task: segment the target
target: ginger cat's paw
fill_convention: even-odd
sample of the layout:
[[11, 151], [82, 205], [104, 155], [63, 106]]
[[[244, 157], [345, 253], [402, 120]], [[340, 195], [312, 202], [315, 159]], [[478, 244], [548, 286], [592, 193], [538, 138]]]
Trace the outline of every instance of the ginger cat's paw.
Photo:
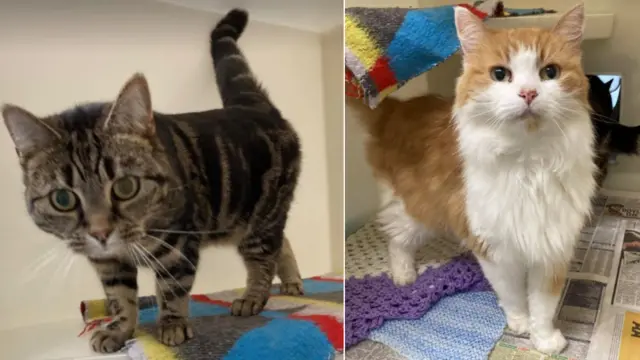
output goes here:
[[417, 278], [417, 270], [405, 267], [400, 269], [392, 269], [392, 278], [394, 283], [398, 286], [405, 286], [413, 284]]
[[513, 332], [519, 335], [529, 332], [529, 320], [527, 314], [512, 314], [506, 313], [506, 317], [508, 328]]
[[556, 329], [549, 335], [545, 336], [540, 336], [532, 333], [530, 338], [533, 343], [535, 348], [539, 351], [548, 354], [559, 354], [567, 346], [567, 342], [560, 330]]

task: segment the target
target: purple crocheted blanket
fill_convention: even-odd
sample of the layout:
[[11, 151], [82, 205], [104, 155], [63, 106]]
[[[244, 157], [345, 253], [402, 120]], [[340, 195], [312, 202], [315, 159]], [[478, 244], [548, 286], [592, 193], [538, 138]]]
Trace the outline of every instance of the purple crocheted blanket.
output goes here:
[[443, 297], [466, 291], [485, 291], [491, 288], [476, 260], [469, 253], [454, 258], [449, 262], [439, 267], [429, 269], [419, 276], [414, 284], [398, 288], [386, 274], [378, 276], [370, 276], [360, 279], [352, 277], [345, 281], [345, 342], [347, 349], [365, 339], [369, 335], [370, 331], [379, 327], [387, 320], [396, 319], [416, 319], [421, 317], [436, 303]]

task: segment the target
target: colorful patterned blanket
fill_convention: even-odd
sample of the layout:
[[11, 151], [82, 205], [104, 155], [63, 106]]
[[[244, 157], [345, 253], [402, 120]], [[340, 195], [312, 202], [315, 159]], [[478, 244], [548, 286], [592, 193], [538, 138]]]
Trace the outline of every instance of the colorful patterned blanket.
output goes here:
[[[274, 285], [271, 296], [263, 312], [256, 316], [243, 318], [230, 316], [229, 309], [232, 301], [243, 293], [243, 288], [204, 295], [192, 295], [190, 306], [191, 322], [195, 337], [178, 347], [167, 347], [155, 339], [155, 322], [158, 309], [154, 296], [140, 298], [139, 328], [134, 337], [123, 350], [134, 360], [204, 360], [223, 359], [227, 360], [246, 359], [276, 360], [287, 359], [324, 360], [331, 359], [344, 350], [343, 315], [343, 277], [322, 276], [304, 279], [305, 295], [300, 297], [282, 296]], [[83, 301], [80, 307], [86, 326], [79, 336], [84, 336], [96, 327], [106, 324], [110, 321], [106, 301], [102, 299]]]
[[364, 99], [371, 108], [375, 108], [384, 98], [397, 90], [410, 80], [430, 70], [456, 53], [460, 46], [455, 27], [454, 12], [456, 6], [465, 7], [482, 19], [490, 17], [505, 17], [535, 15], [556, 12], [542, 8], [526, 9], [517, 9], [505, 8], [501, 0], [476, 1], [473, 5], [463, 4], [430, 8], [376, 8], [354, 7], [345, 9], [345, 90], [347, 96]]

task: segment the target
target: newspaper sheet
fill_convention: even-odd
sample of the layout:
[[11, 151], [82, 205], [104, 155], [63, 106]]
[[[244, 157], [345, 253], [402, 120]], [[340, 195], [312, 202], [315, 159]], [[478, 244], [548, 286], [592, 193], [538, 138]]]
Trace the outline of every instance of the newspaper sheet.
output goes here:
[[490, 360], [640, 360], [640, 193], [628, 193], [603, 190], [594, 203], [593, 216], [582, 232], [556, 315], [556, 323], [568, 340], [568, 346], [561, 355], [549, 356], [535, 351], [527, 335], [516, 335], [507, 330], [490, 356]]

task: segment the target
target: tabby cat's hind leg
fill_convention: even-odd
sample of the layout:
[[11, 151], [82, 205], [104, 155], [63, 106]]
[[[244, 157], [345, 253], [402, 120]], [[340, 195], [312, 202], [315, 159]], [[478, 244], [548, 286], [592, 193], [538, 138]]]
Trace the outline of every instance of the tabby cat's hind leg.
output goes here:
[[284, 238], [282, 247], [278, 256], [276, 265], [277, 269], [277, 274], [281, 281], [280, 290], [280, 294], [285, 295], [298, 296], [303, 294], [303, 285], [301, 277], [295, 257], [289, 241], [285, 236]]

